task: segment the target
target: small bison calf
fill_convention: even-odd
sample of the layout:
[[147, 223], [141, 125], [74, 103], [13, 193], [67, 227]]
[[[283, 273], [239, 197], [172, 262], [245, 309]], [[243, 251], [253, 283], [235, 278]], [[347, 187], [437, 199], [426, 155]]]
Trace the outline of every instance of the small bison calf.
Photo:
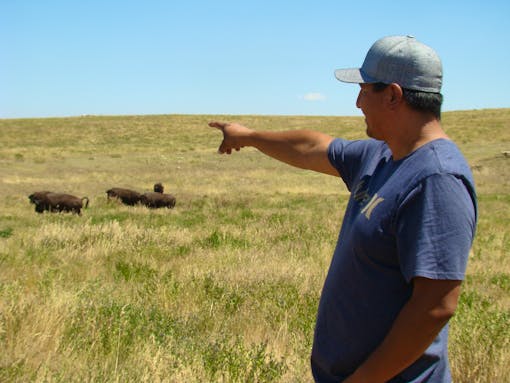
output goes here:
[[135, 191], [129, 189], [119, 188], [114, 187], [106, 191], [108, 201], [111, 198], [115, 198], [119, 200], [124, 204], [132, 206], [140, 202], [140, 198], [141, 194]]
[[159, 193], [164, 193], [164, 186], [160, 183], [155, 183], [153, 187], [153, 191]]
[[[35, 204], [35, 210], [37, 213], [41, 213], [46, 210], [52, 212], [72, 212], [81, 215], [81, 208], [87, 208], [89, 203], [89, 197], [84, 197], [80, 198], [73, 195], [61, 193], [56, 193], [48, 191], [41, 191], [39, 192], [35, 192], [28, 196], [31, 203]], [[84, 200], [86, 204], [83, 204]]]

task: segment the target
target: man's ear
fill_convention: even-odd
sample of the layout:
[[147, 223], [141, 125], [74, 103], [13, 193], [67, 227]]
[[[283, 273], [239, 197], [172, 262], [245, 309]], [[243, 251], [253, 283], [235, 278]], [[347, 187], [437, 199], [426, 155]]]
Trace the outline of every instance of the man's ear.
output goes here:
[[395, 109], [396, 107], [400, 105], [401, 102], [403, 102], [403, 91], [400, 85], [399, 85], [395, 83], [391, 83], [386, 89], [387, 92], [386, 97], [387, 104], [391, 109]]

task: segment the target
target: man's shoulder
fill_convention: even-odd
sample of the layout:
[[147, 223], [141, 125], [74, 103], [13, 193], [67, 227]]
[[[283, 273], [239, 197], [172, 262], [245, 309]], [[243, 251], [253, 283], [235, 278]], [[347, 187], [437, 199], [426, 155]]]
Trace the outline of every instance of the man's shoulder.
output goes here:
[[336, 138], [330, 143], [329, 150], [330, 153], [348, 153], [361, 155], [369, 153], [373, 155], [375, 153], [379, 153], [379, 155], [392, 155], [386, 143], [383, 141], [372, 139], [367, 139], [351, 140], [340, 138]]
[[440, 182], [449, 178], [460, 180], [467, 189], [472, 198], [476, 198], [475, 185], [470, 166], [457, 146], [453, 141], [445, 139], [440, 139], [431, 142], [425, 145], [416, 152], [415, 155], [409, 157], [401, 167], [401, 175], [407, 180], [406, 189], [409, 192], [428, 180], [436, 182]]
[[457, 146], [453, 141], [446, 139], [439, 139], [430, 142], [417, 150], [413, 155], [409, 157], [407, 162], [411, 165], [418, 167], [423, 176], [434, 174], [448, 174], [464, 176], [471, 178], [471, 170], [465, 158]]

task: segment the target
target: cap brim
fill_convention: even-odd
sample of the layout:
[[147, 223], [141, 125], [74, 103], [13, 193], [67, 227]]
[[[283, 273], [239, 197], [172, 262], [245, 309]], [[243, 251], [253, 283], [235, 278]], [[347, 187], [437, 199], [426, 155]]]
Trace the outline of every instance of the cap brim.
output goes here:
[[353, 83], [363, 83], [364, 81], [361, 75], [360, 69], [358, 68], [351, 68], [347, 69], [339, 69], [335, 70], [335, 76], [338, 80], [342, 82]]
[[360, 68], [351, 68], [347, 69], [339, 69], [335, 70], [335, 76], [339, 81], [349, 83], [358, 83], [356, 84], [365, 83], [370, 83], [377, 82], [377, 80], [373, 79], [365, 74], [362, 73]]

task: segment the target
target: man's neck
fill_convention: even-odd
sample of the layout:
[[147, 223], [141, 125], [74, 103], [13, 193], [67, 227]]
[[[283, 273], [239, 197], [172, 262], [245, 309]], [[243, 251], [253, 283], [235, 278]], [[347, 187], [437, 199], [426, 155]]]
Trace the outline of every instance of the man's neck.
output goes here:
[[420, 113], [412, 113], [407, 119], [405, 118], [399, 120], [400, 123], [396, 127], [392, 136], [387, 142], [392, 152], [393, 160], [397, 161], [408, 155], [427, 143], [440, 138], [449, 139], [442, 127], [439, 120]]

